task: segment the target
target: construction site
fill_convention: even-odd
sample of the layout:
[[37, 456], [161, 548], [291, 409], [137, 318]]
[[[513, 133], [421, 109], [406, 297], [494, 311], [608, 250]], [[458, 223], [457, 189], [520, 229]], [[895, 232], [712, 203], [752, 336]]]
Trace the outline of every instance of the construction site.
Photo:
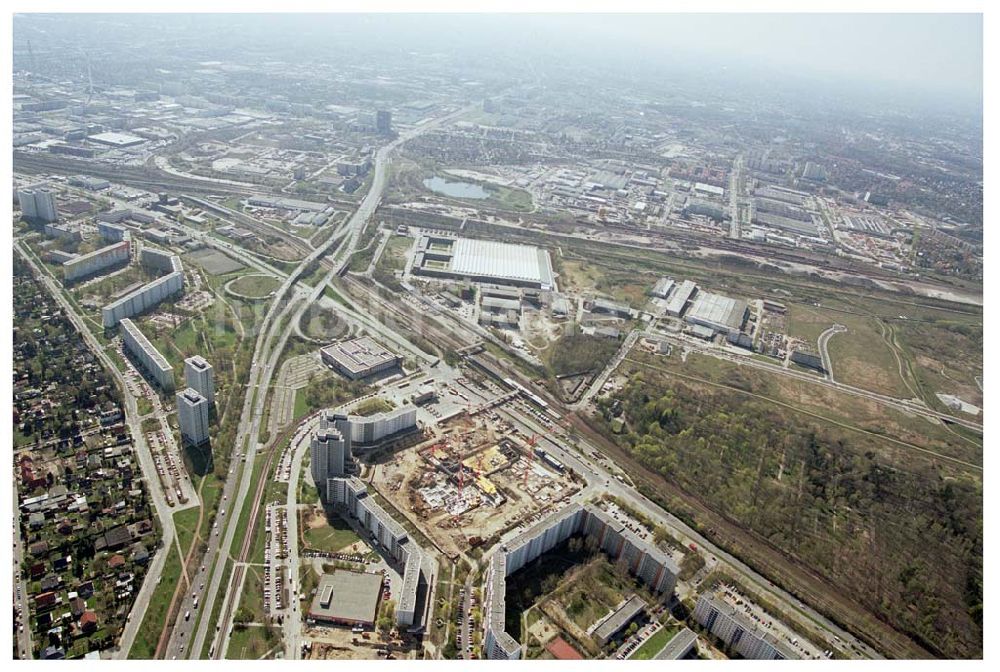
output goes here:
[[523, 441], [497, 413], [486, 413], [474, 417], [460, 416], [446, 423], [438, 436], [409, 450], [398, 453], [374, 470], [372, 485], [397, 508], [419, 524], [421, 529], [445, 555], [454, 558], [472, 548], [491, 545], [504, 532], [534, 515], [569, 499], [581, 487], [569, 470], [536, 446], [537, 435]]

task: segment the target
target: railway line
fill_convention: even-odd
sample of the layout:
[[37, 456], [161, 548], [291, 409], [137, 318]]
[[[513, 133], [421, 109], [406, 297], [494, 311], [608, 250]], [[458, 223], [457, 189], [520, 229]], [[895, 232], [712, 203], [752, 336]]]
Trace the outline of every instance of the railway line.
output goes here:
[[[266, 459], [253, 499], [253, 505], [244, 538], [238, 555], [234, 559], [234, 567], [227, 590], [224, 607], [219, 624], [229, 623], [241, 596], [235, 589], [243, 583], [247, 567], [246, 562], [254, 543], [254, 533], [261, 510], [264, 505], [264, 492], [270, 480], [270, 474], [275, 456], [279, 454], [277, 448], [290, 438], [299, 425], [293, 423], [272, 440], [266, 451]], [[228, 633], [220, 633], [211, 659], [223, 659]], [[320, 414], [319, 410], [302, 419], [299, 423], [307, 423]]]

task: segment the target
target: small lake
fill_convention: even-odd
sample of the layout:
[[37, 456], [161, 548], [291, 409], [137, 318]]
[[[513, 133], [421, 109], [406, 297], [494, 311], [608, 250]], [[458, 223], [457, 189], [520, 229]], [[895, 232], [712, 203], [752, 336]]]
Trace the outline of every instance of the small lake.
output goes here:
[[473, 183], [457, 181], [452, 182], [438, 176], [423, 181], [424, 186], [435, 192], [454, 198], [477, 199], [485, 199], [489, 197], [489, 192], [485, 190], [482, 186]]

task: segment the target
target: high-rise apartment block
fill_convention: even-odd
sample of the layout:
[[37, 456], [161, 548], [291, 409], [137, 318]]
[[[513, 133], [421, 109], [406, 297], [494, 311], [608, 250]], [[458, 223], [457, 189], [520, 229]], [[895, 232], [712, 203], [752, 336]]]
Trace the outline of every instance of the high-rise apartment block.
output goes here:
[[209, 440], [209, 401], [195, 390], [190, 387], [177, 394], [178, 420], [182, 437], [186, 444], [197, 446], [204, 444]]
[[185, 359], [185, 383], [187, 387], [192, 388], [208, 400], [210, 406], [214, 406], [215, 400], [214, 377], [214, 372], [213, 367], [202, 357], [198, 355]]

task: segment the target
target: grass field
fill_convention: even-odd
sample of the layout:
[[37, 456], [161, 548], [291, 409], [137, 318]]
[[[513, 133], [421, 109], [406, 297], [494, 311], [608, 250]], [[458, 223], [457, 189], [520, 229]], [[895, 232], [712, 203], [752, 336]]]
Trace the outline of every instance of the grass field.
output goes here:
[[343, 521], [337, 516], [333, 516], [324, 526], [313, 528], [304, 528], [304, 534], [305, 546], [313, 550], [328, 552], [337, 552], [360, 540], [359, 536]]
[[629, 660], [651, 660], [670, 640], [679, 631], [675, 628], [665, 626], [659, 630], [646, 640], [632, 655]]
[[186, 555], [190, 548], [192, 542], [200, 511], [200, 507], [193, 507], [174, 514], [174, 521], [179, 543], [183, 553]]
[[277, 645], [277, 638], [267, 626], [249, 625], [238, 629], [234, 629], [229, 641], [228, 649], [225, 658], [231, 660], [256, 660], [261, 658]]
[[171, 543], [168, 550], [163, 550], [159, 552], [167, 552], [168, 556], [163, 568], [160, 581], [151, 598], [144, 617], [128, 655], [128, 659], [151, 659], [155, 653], [159, 638], [165, 623], [168, 608], [181, 573], [181, 561], [175, 545]]
[[280, 286], [280, 281], [277, 277], [268, 275], [248, 274], [240, 277], [230, 285], [230, 289], [234, 292], [241, 295], [253, 298], [265, 298]]

